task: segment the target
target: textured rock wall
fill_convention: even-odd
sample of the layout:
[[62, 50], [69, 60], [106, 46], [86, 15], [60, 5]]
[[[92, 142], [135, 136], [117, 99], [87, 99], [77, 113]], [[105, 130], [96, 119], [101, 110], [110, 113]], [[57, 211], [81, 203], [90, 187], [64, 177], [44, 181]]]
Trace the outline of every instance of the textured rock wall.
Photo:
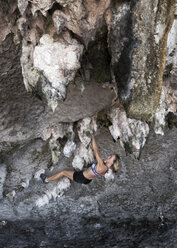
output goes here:
[[[169, 112], [176, 112], [176, 92], [174, 88], [176, 61], [175, 1], [166, 2], [128, 1], [79, 1], [19, 1], [12, 4], [8, 1], [2, 1], [1, 20], [2, 31], [1, 38], [1, 54], [3, 54], [1, 61], [2, 92], [1, 105], [2, 124], [1, 133], [2, 150], [11, 149], [12, 143], [25, 141], [36, 138], [43, 138], [43, 133], [62, 123], [75, 122], [104, 110], [104, 115], [97, 114], [96, 121], [102, 125], [107, 125], [114, 139], [119, 139], [122, 146], [129, 152], [134, 153], [137, 158], [144, 145], [149, 132], [148, 124], [142, 121], [153, 121], [155, 132], [164, 134], [165, 118]], [[54, 143], [52, 135], [48, 136], [51, 146], [51, 151], [61, 149], [58, 139], [63, 139], [67, 132], [63, 131], [62, 135], [56, 137]], [[74, 138], [68, 138], [66, 149], [72, 150]], [[162, 84], [166, 55], [167, 59], [163, 89]], [[34, 93], [28, 95], [22, 86], [22, 79], [27, 91]], [[77, 154], [83, 149], [78, 143]], [[82, 144], [85, 146], [82, 138], [78, 135]]]
[[[164, 134], [165, 118], [170, 122], [168, 112], [172, 112], [175, 120], [176, 104], [176, 90], [175, 85], [176, 62], [175, 1], [166, 2], [156, 1], [152, 3], [145, 1], [84, 1], [17, 1], [12, 3], [8, 1], [2, 1], [1, 18], [2, 31], [1, 36], [1, 96], [1, 153], [11, 150], [17, 144], [22, 144], [37, 138], [41, 138], [48, 142], [51, 152], [52, 162], [56, 164], [62, 151], [67, 156], [74, 154], [73, 163], [74, 167], [82, 169], [84, 163], [93, 161], [93, 155], [89, 149], [90, 137], [86, 145], [84, 136], [80, 134], [80, 130], [87, 129], [87, 134], [94, 131], [94, 127], [90, 127], [89, 133], [85, 124], [90, 121], [89, 117], [95, 114], [95, 122], [99, 127], [106, 126], [110, 131], [114, 140], [119, 140], [121, 145], [128, 153], [132, 153], [138, 157], [147, 139], [149, 132], [149, 125], [146, 121], [151, 121], [156, 133]], [[73, 135], [69, 135], [71, 126]], [[26, 93], [23, 82], [27, 91], [32, 93]], [[162, 89], [162, 78], [164, 82]], [[165, 68], [166, 55], [167, 59]]]
[[[2, 0], [0, 12], [0, 74], [1, 78], [0, 89], [0, 211], [0, 219], [5, 219], [7, 215], [14, 219], [39, 218], [41, 209], [43, 216], [47, 216], [52, 205], [55, 216], [59, 208], [64, 217], [69, 214], [75, 222], [74, 210], [79, 217], [72, 230], [82, 228], [82, 218], [88, 214], [90, 219], [96, 217], [91, 223], [99, 229], [103, 223], [96, 223], [100, 216], [107, 216], [106, 223], [116, 217], [112, 214], [116, 212], [117, 218], [141, 217], [154, 218], [162, 218], [162, 213], [157, 211], [158, 207], [163, 210], [168, 218], [174, 219], [176, 208], [175, 178], [176, 172], [176, 145], [177, 107], [177, 69], [176, 60], [177, 54], [175, 1], [148, 1], [142, 0], [138, 1], [74, 0], [47, 0], [43, 1], [35, 0], [20, 0], [16, 1]], [[96, 181], [91, 188], [84, 186], [80, 187], [65, 178], [56, 183], [41, 187], [40, 174], [46, 171], [49, 175], [63, 168], [81, 170], [94, 161], [93, 153], [90, 146], [91, 138], [90, 133], [96, 133], [100, 150], [103, 157], [114, 152], [121, 154], [123, 168], [120, 176], [113, 174], [110, 170], [103, 179]], [[73, 203], [73, 197], [78, 203], [79, 207]], [[68, 230], [65, 222], [64, 231]], [[108, 216], [105, 210], [109, 207]], [[103, 195], [99, 192], [105, 191]], [[169, 187], [165, 188], [166, 183]]]
[[[136, 243], [136, 247], [143, 247], [147, 246], [152, 247], [175, 247], [176, 243], [176, 214], [177, 208], [176, 204], [177, 196], [176, 192], [177, 158], [176, 154], [177, 136], [177, 129], [167, 130], [165, 136], [157, 135], [151, 132], [147, 143], [143, 151], [139, 160], [130, 155], [126, 156], [125, 152], [120, 146], [118, 142], [114, 143], [108, 129], [102, 128], [96, 137], [102, 156], [104, 157], [113, 151], [118, 151], [123, 161], [123, 168], [120, 175], [114, 174], [113, 177], [96, 179], [87, 186], [78, 184], [65, 179], [45, 185], [38, 181], [38, 170], [45, 170], [48, 175], [52, 174], [58, 170], [64, 168], [70, 169], [72, 160], [63, 156], [60, 157], [60, 161], [54, 169], [48, 168], [49, 151], [45, 148], [45, 144], [39, 140], [25, 146], [17, 148], [9, 154], [4, 160], [4, 164], [0, 164], [1, 179], [0, 184], [2, 190], [3, 196], [0, 201], [1, 206], [0, 211], [0, 225], [1, 245], [4, 247], [13, 247], [36, 246], [51, 247], [56, 246], [83, 247], [90, 242], [92, 246], [101, 247], [133, 247]], [[6, 175], [7, 183], [3, 183]], [[11, 171], [7, 168], [11, 167]], [[27, 185], [29, 179], [29, 187]]]
[[163, 75], [166, 57], [166, 46], [168, 34], [174, 19], [175, 1], [155, 1], [151, 2], [145, 1], [126, 1], [122, 3], [116, 2], [112, 7], [112, 19], [110, 27], [110, 32], [109, 45], [113, 55], [112, 60], [113, 73], [117, 84], [119, 97], [123, 100], [129, 117], [132, 118], [148, 121], [152, 121], [158, 105], [162, 88]]

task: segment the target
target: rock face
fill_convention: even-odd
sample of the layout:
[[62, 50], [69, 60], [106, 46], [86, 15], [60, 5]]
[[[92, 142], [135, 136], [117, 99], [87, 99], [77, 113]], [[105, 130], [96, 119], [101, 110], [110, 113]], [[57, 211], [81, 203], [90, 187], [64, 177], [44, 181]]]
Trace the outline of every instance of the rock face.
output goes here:
[[60, 104], [53, 113], [51, 109], [46, 106], [37, 98], [29, 93], [26, 93], [23, 83], [22, 78], [20, 64], [20, 52], [21, 54], [20, 46], [15, 47], [10, 34], [4, 43], [1, 45], [1, 54], [3, 54], [1, 61], [1, 96], [0, 100], [1, 102], [0, 106], [1, 110], [0, 112], [1, 118], [1, 130], [0, 132], [1, 142], [11, 142], [11, 143], [28, 140], [41, 137], [44, 130], [50, 126], [62, 122], [75, 122], [87, 116], [93, 115], [94, 113], [103, 109], [111, 105], [112, 100], [115, 96], [115, 94], [109, 86], [102, 86], [93, 82], [88, 83], [81, 81], [79, 77], [76, 77], [75, 84], [68, 87], [67, 97], [65, 101]]
[[[102, 247], [159, 247], [159, 235], [164, 240], [160, 243], [160, 247], [174, 247], [176, 239], [173, 235], [176, 231], [176, 173], [177, 82], [177, 55], [176, 22], [177, 8], [175, 0], [154, 1], [74, 0], [20, 0], [16, 1], [2, 0], [0, 12], [0, 74], [1, 78], [0, 91], [0, 234], [1, 247], [54, 247], [59, 243], [64, 247], [77, 247], [84, 247], [90, 242], [91, 246]], [[103, 178], [96, 179], [89, 185], [79, 185], [66, 178], [46, 185], [41, 184], [40, 173], [50, 175], [61, 169], [82, 170], [88, 167], [95, 160], [91, 144], [91, 133], [95, 134], [101, 156], [105, 159], [109, 154], [116, 153], [120, 155], [123, 166], [120, 175], [116, 174], [110, 169]], [[20, 233], [22, 223], [27, 233], [35, 234], [33, 239], [13, 235], [15, 229]], [[63, 238], [59, 239], [51, 230], [58, 230]], [[12, 240], [7, 241], [6, 234], [12, 233]], [[100, 238], [100, 233], [108, 239], [103, 242]], [[143, 234], [150, 228], [149, 237]], [[94, 237], [88, 234], [94, 230]], [[36, 232], [38, 223], [41, 228]], [[167, 236], [171, 238], [168, 243]]]
[[168, 36], [167, 45], [167, 56], [168, 54], [167, 61], [167, 66], [170, 67], [170, 70], [175, 69], [177, 65], [176, 59], [177, 55], [176, 46], [177, 40], [176, 36], [177, 38], [176, 32], [177, 34], [177, 19], [176, 14], [177, 16], [177, 10], [175, 10], [175, 18]]
[[83, 49], [81, 45], [80, 45], [70, 37], [68, 37], [68, 44], [66, 45], [59, 41], [54, 41], [53, 38], [46, 34], [41, 37], [39, 45], [34, 48], [33, 59], [33, 67], [29, 69], [29, 62], [25, 66], [26, 55], [24, 46], [21, 60], [23, 68], [23, 75], [25, 78], [27, 88], [33, 87], [39, 92], [41, 97], [45, 99], [49, 106], [51, 106], [54, 111], [57, 106], [57, 101], [65, 99], [66, 93], [66, 87], [74, 78], [76, 72], [80, 67], [79, 59]]
[[129, 117], [146, 121], [152, 121], [158, 105], [162, 88], [162, 78], [165, 65], [167, 36], [173, 22], [175, 6], [175, 1], [168, 1], [162, 2], [155, 1], [151, 4], [146, 1], [129, 1], [122, 4], [116, 3], [112, 8], [112, 21], [110, 27], [110, 32], [109, 45], [112, 51], [112, 65], [116, 83], [117, 83], [119, 97], [123, 100]]
[[[103, 157], [114, 151], [119, 152], [123, 161], [123, 168], [120, 175], [114, 175], [114, 178], [104, 178], [96, 179], [89, 185], [80, 185], [74, 182], [70, 182], [66, 179], [62, 179], [57, 182], [45, 185], [38, 181], [37, 173], [39, 169], [45, 169], [48, 175], [52, 174], [56, 171], [62, 168], [71, 168], [71, 160], [62, 156], [53, 171], [47, 168], [49, 153], [48, 149], [44, 149], [45, 144], [39, 140], [12, 152], [4, 160], [4, 164], [0, 164], [1, 177], [4, 177], [7, 172], [6, 184], [2, 178], [0, 182], [4, 184], [3, 192], [8, 196], [1, 198], [1, 208], [0, 212], [1, 226], [1, 244], [5, 247], [12, 247], [15, 245], [19, 247], [39, 245], [43, 244], [44, 247], [56, 246], [59, 241], [61, 246], [82, 247], [89, 241], [99, 247], [103, 247], [106, 243], [108, 247], [118, 246], [125, 247], [125, 243], [129, 248], [135, 244], [139, 247], [147, 246], [158, 247], [159, 243], [163, 247], [175, 247], [176, 241], [176, 180], [177, 168], [176, 159], [177, 132], [175, 127], [171, 130], [166, 130], [166, 135], [162, 136], [151, 133], [139, 160], [135, 159], [130, 155], [126, 156], [125, 152], [118, 143], [113, 142], [110, 133], [104, 127], [100, 132], [96, 139]], [[29, 180], [29, 186], [25, 188], [27, 181], [23, 179]], [[9, 231], [12, 235], [7, 239]], [[35, 178], [30, 177], [35, 174]], [[100, 238], [100, 232], [103, 237]]]

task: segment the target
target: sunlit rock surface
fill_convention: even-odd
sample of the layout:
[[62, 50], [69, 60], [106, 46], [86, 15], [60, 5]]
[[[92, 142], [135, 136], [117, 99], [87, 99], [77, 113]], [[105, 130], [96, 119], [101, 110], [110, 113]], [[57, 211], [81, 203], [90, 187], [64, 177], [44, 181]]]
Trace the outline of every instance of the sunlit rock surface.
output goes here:
[[84, 118], [84, 119], [78, 122], [77, 126], [79, 139], [81, 143], [80, 144], [77, 148], [75, 152], [74, 158], [72, 162], [73, 167], [82, 170], [85, 164], [90, 164], [94, 162], [94, 157], [93, 152], [91, 148], [91, 134], [94, 134], [97, 130], [96, 118]]
[[[177, 241], [176, 206], [177, 196], [176, 192], [177, 160], [176, 154], [177, 140], [177, 113], [176, 16], [175, 1], [147, 1], [67, 0], [44, 0], [19, 1], [2, 0], [0, 12], [0, 75], [1, 79], [0, 88], [0, 247], [85, 247], [89, 246], [94, 247], [158, 247], [171, 248], [176, 246]], [[40, 174], [45, 173], [49, 176], [62, 169], [75, 170], [86, 169], [95, 159], [91, 146], [91, 133], [95, 135], [102, 159], [113, 153], [119, 154], [122, 162], [121, 174], [116, 174], [110, 169], [103, 177], [94, 179], [89, 185], [80, 185], [66, 178], [47, 184], [41, 183]]]
[[167, 106], [165, 100], [165, 95], [164, 88], [162, 91], [160, 100], [159, 105], [156, 111], [155, 116], [155, 123], [154, 128], [156, 133], [159, 134], [163, 135], [164, 134], [163, 130], [165, 126], [165, 117], [167, 113]]
[[33, 0], [31, 1], [32, 5], [32, 12], [34, 15], [37, 10], [42, 11], [40, 12], [44, 15], [46, 15], [47, 10], [49, 10], [52, 6], [55, 1], [53, 0]]
[[54, 42], [52, 38], [48, 35], [44, 35], [40, 40], [40, 45], [35, 47], [33, 57], [34, 55], [34, 67], [43, 73], [45, 77], [50, 81], [48, 82], [36, 82], [41, 85], [36, 87], [41, 87], [41, 91], [46, 98], [48, 103], [54, 111], [57, 106], [57, 101], [65, 99], [66, 93], [66, 86], [74, 79], [75, 73], [80, 67], [79, 59], [82, 52], [82, 46], [75, 41], [71, 39], [69, 43], [73, 45], [63, 44], [58, 42]]
[[109, 117], [112, 123], [112, 124], [109, 128], [110, 132], [116, 142], [119, 138], [120, 140], [120, 144], [124, 147], [126, 151], [132, 153], [138, 158], [142, 148], [144, 147], [147, 138], [149, 133], [149, 127], [147, 123], [142, 121], [133, 119], [127, 118], [126, 113], [122, 105], [118, 103], [118, 105], [112, 108], [109, 114]]
[[166, 1], [158, 3], [158, 1], [153, 1], [151, 5], [148, 1], [126, 1], [121, 4], [114, 2], [112, 9], [112, 22], [110, 28], [110, 33], [109, 44], [112, 54], [112, 64], [115, 80], [117, 84], [119, 97], [122, 99], [127, 110], [128, 117], [151, 122], [158, 106], [162, 88], [162, 78], [165, 65], [166, 53], [166, 46], [168, 34], [169, 31], [173, 22], [175, 6], [175, 1]]
[[177, 51], [176, 47], [177, 41], [177, 17], [176, 19], [177, 11], [177, 6], [176, 4], [175, 17], [175, 18], [171, 29], [168, 36], [167, 45], [167, 66], [168, 66], [170, 70], [175, 69], [176, 69], [177, 65]]

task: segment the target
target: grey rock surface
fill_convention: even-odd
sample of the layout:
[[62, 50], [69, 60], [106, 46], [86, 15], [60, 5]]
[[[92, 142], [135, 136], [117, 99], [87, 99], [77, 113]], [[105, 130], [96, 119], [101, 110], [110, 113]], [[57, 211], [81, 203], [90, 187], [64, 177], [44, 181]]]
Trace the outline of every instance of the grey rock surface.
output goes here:
[[118, 89], [119, 98], [124, 102], [127, 111], [128, 117], [148, 121], [152, 121], [158, 105], [161, 93], [163, 80], [163, 74], [165, 66], [167, 37], [174, 19], [175, 1], [167, 1], [159, 2], [154, 0], [152, 4], [146, 1], [126, 1], [121, 4], [118, 2], [114, 2], [112, 6], [112, 19], [110, 27], [109, 44], [112, 55], [112, 67]]
[[111, 105], [112, 100], [115, 96], [114, 92], [108, 87], [103, 88], [102, 85], [92, 82], [87, 83], [80, 79], [75, 82], [75, 84], [69, 86], [68, 88], [66, 100], [58, 106], [54, 113], [50, 108], [45, 106], [41, 100], [31, 94], [26, 92], [23, 84], [20, 63], [20, 52], [21, 54], [20, 46], [15, 46], [12, 40], [12, 36], [9, 35], [5, 42], [1, 46], [1, 62], [1, 72], [0, 111], [1, 118], [0, 119], [1, 125], [0, 136], [1, 142], [4, 142], [4, 146], [9, 142], [14, 143], [41, 137], [44, 129], [56, 123], [63, 122], [74, 122], [87, 116], [90, 116], [99, 111]]
[[[176, 39], [176, 23], [175, 0], [151, 1], [71, 0], [19, 1], [2, 0], [0, 12], [0, 130], [0, 247], [14, 248], [41, 247], [69, 247], [158, 248], [176, 248], [177, 238], [177, 192], [177, 128]], [[61, 169], [86, 169], [94, 159], [90, 144], [92, 131], [94, 131], [102, 158], [114, 152], [120, 154], [123, 166], [119, 175], [110, 171], [103, 177], [94, 179], [89, 185], [81, 185], [64, 178], [48, 184], [42, 184], [40, 177], [41, 172], [51, 175]], [[56, 103], [57, 86], [63, 83], [65, 87], [61, 87], [62, 101]], [[54, 111], [45, 103], [50, 101]], [[52, 87], [48, 90], [49, 82], [53, 82]], [[47, 99], [44, 93], [44, 87], [47, 93]], [[45, 78], [42, 85], [40, 78]], [[33, 89], [30, 94], [25, 91]]]
[[[6, 190], [12, 190], [12, 186], [17, 183], [15, 175], [22, 175], [31, 178], [28, 187], [16, 192], [15, 196], [10, 198], [6, 196], [1, 201], [0, 219], [7, 221], [7, 225], [1, 227], [1, 239], [5, 247], [11, 247], [12, 240], [6, 241], [2, 233], [6, 234], [10, 229], [12, 233], [17, 228], [18, 237], [12, 241], [20, 246], [22, 239], [28, 246], [31, 242], [30, 236], [26, 239], [22, 233], [20, 225], [31, 235], [38, 230], [34, 235], [34, 241], [36, 245], [43, 244], [44, 247], [50, 247], [60, 241], [62, 247], [65, 243], [73, 247], [77, 239], [78, 248], [90, 241], [93, 245], [93, 236], [100, 248], [104, 243], [106, 247], [113, 247], [117, 245], [128, 247], [137, 242], [137, 248], [152, 243], [154, 248], [159, 243], [163, 248], [167, 244], [167, 240], [171, 240], [167, 247], [172, 247], [175, 241], [176, 215], [176, 195], [177, 184], [176, 180], [177, 166], [176, 148], [177, 142], [177, 129], [166, 130], [166, 136], [161, 136], [157, 135], [152, 132], [139, 160], [134, 159], [131, 155], [126, 156], [125, 152], [121, 148], [118, 142], [114, 143], [109, 133], [104, 128], [96, 138], [103, 157], [113, 152], [118, 152], [121, 156], [123, 163], [123, 168], [120, 175], [115, 175], [114, 180], [108, 180], [103, 177], [99, 179], [95, 179], [88, 185], [80, 185], [71, 181], [71, 186], [59, 197], [55, 199], [51, 199], [48, 204], [41, 207], [36, 206], [36, 200], [58, 184], [55, 182], [45, 185], [31, 176], [34, 172], [34, 167], [32, 166], [25, 171], [20, 164], [24, 163], [30, 154], [30, 150], [28, 146], [19, 149], [18, 151], [4, 159], [5, 164], [13, 163], [19, 171], [14, 169], [14, 176], [8, 179], [12, 181], [5, 185]], [[59, 162], [55, 167], [53, 171], [46, 170], [46, 173], [49, 175], [62, 168], [72, 168], [69, 164], [69, 159], [61, 157]], [[47, 159], [35, 149], [36, 146], [40, 147], [43, 144], [39, 142], [31, 144], [35, 158], [38, 154], [43, 161], [43, 168], [46, 168]], [[100, 232], [108, 238], [101, 241]], [[158, 235], [162, 236], [163, 240], [158, 241]], [[142, 235], [143, 239], [139, 239], [138, 233]], [[144, 236], [143, 230], [149, 234]], [[115, 237], [112, 232], [118, 232]], [[35, 164], [38, 162], [31, 157]], [[166, 235], [170, 235], [168, 239], [165, 239]], [[41, 233], [45, 230], [45, 236]], [[55, 236], [57, 232], [60, 236]]]

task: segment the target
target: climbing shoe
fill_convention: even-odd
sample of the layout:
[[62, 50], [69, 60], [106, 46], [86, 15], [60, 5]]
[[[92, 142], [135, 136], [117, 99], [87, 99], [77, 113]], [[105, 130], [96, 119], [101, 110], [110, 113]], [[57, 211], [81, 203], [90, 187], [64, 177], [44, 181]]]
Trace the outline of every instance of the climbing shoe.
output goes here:
[[43, 183], [47, 184], [49, 182], [46, 181], [46, 177], [47, 178], [45, 174], [41, 174], [40, 177], [42, 179]]

